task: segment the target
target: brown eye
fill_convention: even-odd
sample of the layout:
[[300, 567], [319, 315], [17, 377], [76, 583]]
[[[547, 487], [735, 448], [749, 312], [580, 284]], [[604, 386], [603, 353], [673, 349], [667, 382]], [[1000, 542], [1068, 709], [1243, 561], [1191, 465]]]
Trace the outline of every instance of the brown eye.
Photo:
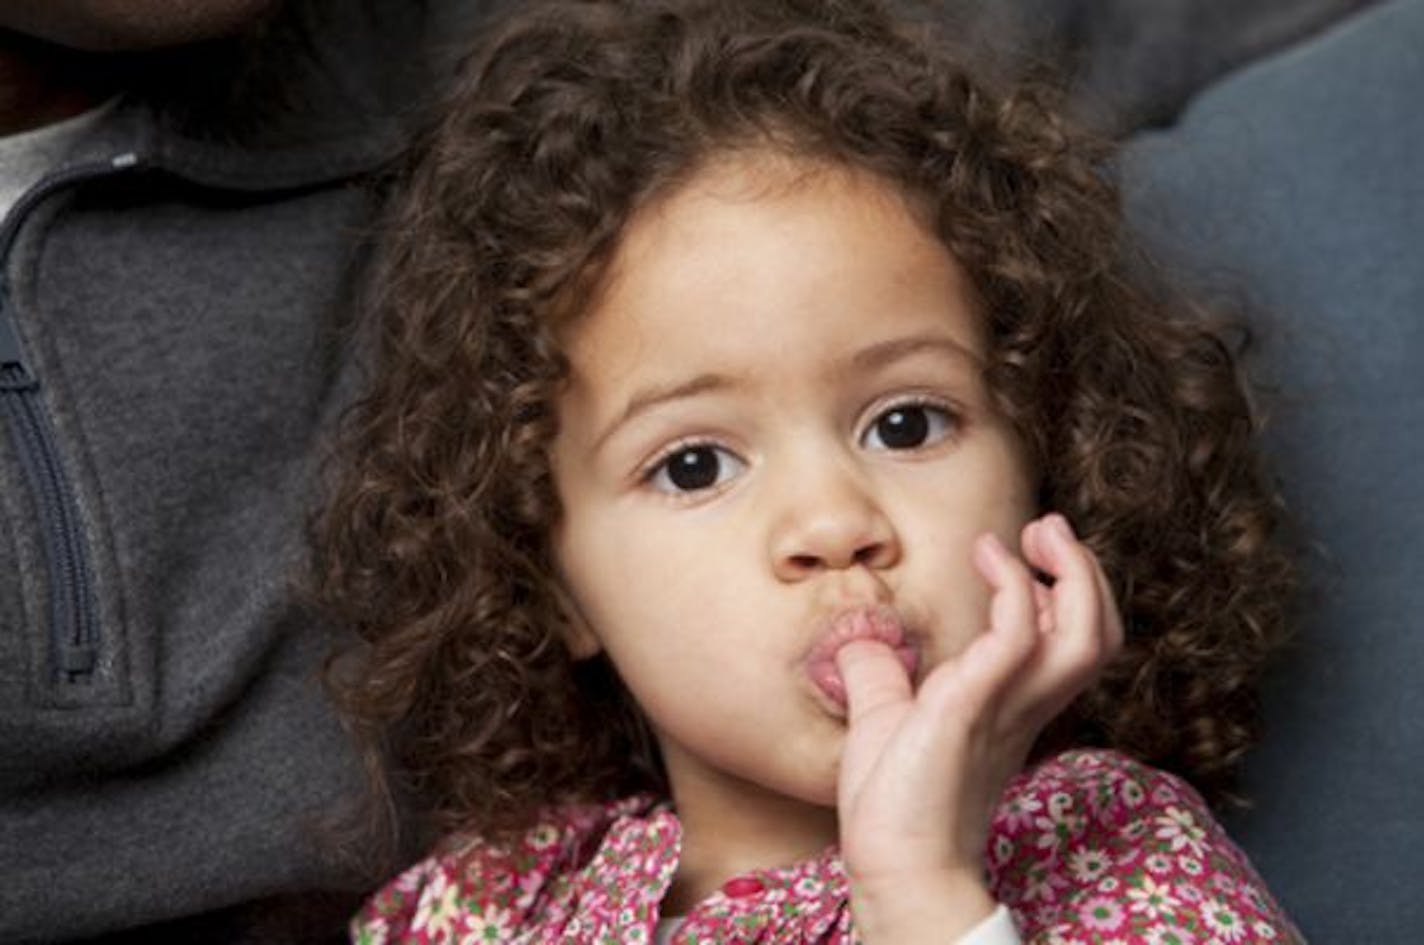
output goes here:
[[873, 449], [902, 450], [911, 450], [938, 442], [948, 435], [954, 424], [953, 418], [947, 410], [933, 405], [912, 403], [897, 405], [878, 415], [863, 437], [863, 445]]
[[672, 493], [692, 493], [708, 489], [718, 485], [731, 475], [745, 467], [745, 463], [723, 448], [703, 444], [682, 448], [670, 454], [653, 468], [648, 480], [660, 491]]

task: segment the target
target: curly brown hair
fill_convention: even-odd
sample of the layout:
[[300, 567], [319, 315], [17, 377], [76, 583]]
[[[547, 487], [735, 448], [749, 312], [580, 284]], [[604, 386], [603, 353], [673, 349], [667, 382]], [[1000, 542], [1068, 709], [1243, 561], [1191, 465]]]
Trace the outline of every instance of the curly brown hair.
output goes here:
[[870, 172], [908, 196], [973, 281], [990, 334], [986, 382], [1041, 474], [1040, 505], [1064, 512], [1109, 573], [1129, 629], [1124, 653], [1040, 740], [1040, 753], [1072, 744], [1107, 744], [1188, 776], [1210, 797], [1220, 797], [1257, 728], [1256, 686], [1263, 659], [1281, 637], [1294, 572], [1278, 537], [1280, 509], [1253, 451], [1256, 425], [1232, 348], [1219, 328], [1160, 289], [1124, 234], [1106, 148], [1062, 119], [1054, 96], [1028, 85], [997, 91], [972, 76], [925, 27], [900, 24], [874, 0], [608, 0], [541, 4], [508, 22], [471, 57], [439, 120], [413, 150], [377, 283], [379, 365], [371, 391], [350, 411], [336, 455], [340, 476], [314, 527], [317, 596], [365, 641], [328, 675], [334, 697], [365, 738], [369, 763], [387, 759], [409, 777], [441, 824], [492, 833], [520, 828], [545, 805], [664, 787], [655, 750], [637, 710], [605, 660], [571, 658], [549, 539], [561, 512], [546, 452], [556, 433], [555, 404], [568, 370], [557, 331], [595, 291], [630, 217], [730, 150], [763, 149]]

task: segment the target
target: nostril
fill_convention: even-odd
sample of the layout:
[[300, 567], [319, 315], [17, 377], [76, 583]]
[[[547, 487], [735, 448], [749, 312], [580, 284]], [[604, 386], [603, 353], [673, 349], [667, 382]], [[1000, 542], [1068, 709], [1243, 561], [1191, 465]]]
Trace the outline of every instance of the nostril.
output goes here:
[[791, 556], [790, 560], [793, 566], [800, 570], [812, 570], [819, 566], [821, 560], [817, 556], [808, 554], [797, 554]]
[[857, 549], [853, 556], [854, 563], [869, 566], [883, 558], [886, 546], [880, 543], [876, 543]]
[[796, 524], [777, 537], [773, 544], [773, 554], [778, 572], [786, 579], [805, 578], [828, 570], [837, 571], [853, 567], [877, 570], [893, 566], [898, 560], [900, 553], [896, 538], [887, 521], [877, 515], [873, 519], [868, 515], [859, 520], [845, 515], [825, 516], [818, 521]]

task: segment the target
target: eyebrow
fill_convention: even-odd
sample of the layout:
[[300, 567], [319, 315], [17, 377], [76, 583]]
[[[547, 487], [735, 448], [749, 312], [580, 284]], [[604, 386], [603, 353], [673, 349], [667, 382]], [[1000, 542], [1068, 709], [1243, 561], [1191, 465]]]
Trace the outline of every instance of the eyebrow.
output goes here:
[[655, 385], [643, 389], [633, 396], [618, 417], [605, 428], [594, 441], [593, 452], [600, 450], [607, 439], [634, 417], [668, 401], [683, 399], [705, 393], [722, 390], [735, 386], [734, 380], [727, 375], [704, 373], [684, 382], [668, 385]]
[[872, 345], [855, 353], [850, 359], [850, 366], [861, 370], [879, 368], [899, 360], [924, 352], [947, 354], [970, 365], [978, 364], [981, 358], [970, 349], [951, 338], [937, 334], [933, 335], [923, 335], [894, 339]]
[[[636, 416], [667, 402], [732, 388], [738, 383], [735, 379], [725, 374], [705, 373], [683, 382], [667, 385], [652, 385], [637, 392], [614, 421], [607, 425], [594, 441], [592, 449], [596, 453], [612, 435]], [[970, 365], [978, 363], [980, 358], [970, 350], [952, 339], [941, 335], [922, 335], [889, 340], [872, 345], [857, 352], [848, 359], [849, 367], [860, 371], [873, 370], [920, 353], [947, 354]]]

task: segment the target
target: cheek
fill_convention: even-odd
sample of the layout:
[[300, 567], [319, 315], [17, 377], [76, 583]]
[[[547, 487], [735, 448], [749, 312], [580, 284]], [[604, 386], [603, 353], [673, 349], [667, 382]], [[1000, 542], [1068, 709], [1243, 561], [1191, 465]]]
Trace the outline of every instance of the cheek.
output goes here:
[[996, 534], [1012, 549], [1017, 548], [1022, 528], [1035, 514], [1027, 479], [1015, 465], [992, 465], [992, 475], [956, 477], [938, 484], [934, 498], [924, 498], [920, 509], [935, 508], [937, 513], [911, 515], [906, 552], [916, 599], [928, 612], [922, 615], [930, 635], [928, 657], [931, 663], [954, 657], [987, 628], [992, 590], [971, 560], [974, 541], [987, 531]]
[[987, 532], [995, 533], [1011, 548], [1016, 548], [1023, 527], [1035, 514], [1031, 487], [1026, 476], [1015, 463], [1002, 462], [966, 462], [930, 472], [920, 481], [913, 483], [896, 518], [902, 531], [911, 536], [910, 544], [928, 548], [934, 557], [954, 568], [973, 568], [970, 557], [974, 539]]
[[635, 659], [648, 640], [663, 638], [654, 628], [681, 627], [709, 615], [709, 600], [715, 600], [715, 589], [707, 586], [708, 550], [683, 539], [688, 536], [674, 529], [649, 527], [636, 516], [609, 506], [583, 509], [567, 515], [554, 544], [565, 586], [590, 631], [611, 656]]
[[582, 617], [596, 629], [604, 622], [604, 615], [610, 603], [618, 598], [615, 589], [630, 585], [630, 556], [617, 546], [616, 536], [581, 517], [570, 518], [567, 514], [555, 538], [554, 548], [563, 584]]
[[943, 529], [933, 537], [925, 536], [917, 554], [912, 546], [913, 573], [908, 576], [914, 587], [905, 587], [911, 601], [927, 612], [917, 615], [932, 637], [930, 659], [937, 661], [954, 656], [987, 626], [991, 590], [972, 562], [971, 549], [973, 538], [987, 528], [961, 520], [951, 527]]

